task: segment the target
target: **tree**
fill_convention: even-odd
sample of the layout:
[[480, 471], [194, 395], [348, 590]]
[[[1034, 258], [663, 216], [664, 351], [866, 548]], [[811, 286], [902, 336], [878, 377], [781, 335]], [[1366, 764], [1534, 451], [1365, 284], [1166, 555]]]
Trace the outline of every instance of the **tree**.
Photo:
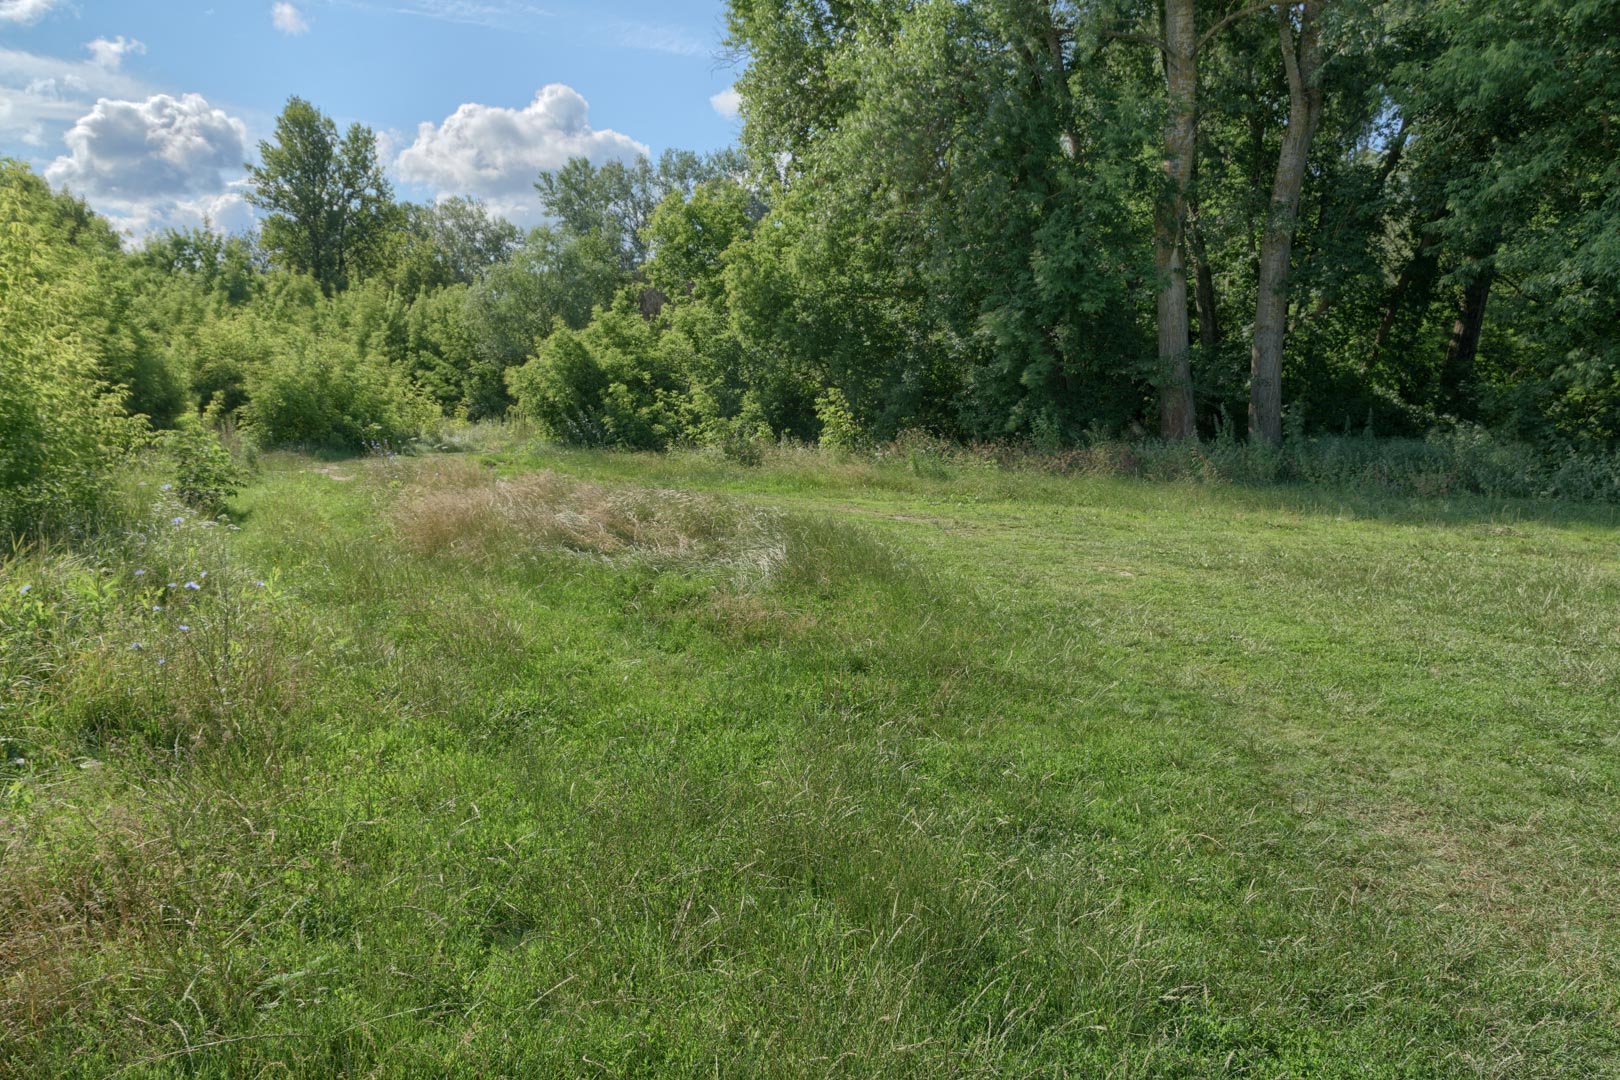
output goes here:
[[341, 290], [381, 266], [389, 234], [399, 220], [391, 188], [378, 158], [374, 131], [355, 123], [340, 140], [335, 123], [306, 101], [293, 96], [277, 119], [274, 141], [259, 143], [261, 165], [247, 167], [250, 180], [249, 203], [270, 212], [263, 225], [263, 242], [273, 261], [282, 268], [313, 276], [327, 294]]
[[[1144, 42], [1156, 48], [1162, 60], [1166, 93], [1166, 111], [1163, 140], [1164, 186], [1156, 207], [1154, 245], [1157, 276], [1156, 318], [1159, 364], [1160, 434], [1167, 439], [1184, 439], [1196, 436], [1196, 406], [1190, 360], [1190, 327], [1187, 278], [1190, 233], [1189, 211], [1197, 150], [1199, 114], [1198, 56], [1228, 24], [1271, 5], [1254, 3], [1228, 13], [1199, 35], [1194, 0], [1163, 0], [1159, 38], [1132, 32], [1104, 31], [1103, 38]], [[1205, 273], [1199, 277], [1200, 327], [1207, 345], [1215, 342], [1212, 282]]]
[[494, 267], [510, 258], [523, 238], [519, 229], [504, 219], [490, 215], [484, 204], [473, 198], [453, 197], [429, 206], [406, 204], [403, 208], [403, 227], [394, 235], [398, 250], [389, 277], [408, 299], [453, 284], [472, 285]]
[[742, 168], [742, 158], [732, 150], [704, 156], [685, 151], [666, 150], [656, 165], [644, 156], [629, 164], [615, 160], [599, 166], [580, 156], [569, 160], [561, 169], [541, 174], [535, 185], [545, 210], [564, 234], [573, 237], [599, 236], [611, 246], [624, 273], [633, 274], [650, 255], [645, 232], [657, 207], [673, 192], [688, 196], [698, 185]]
[[1296, 26], [1290, 4], [1279, 5], [1277, 16], [1280, 45], [1289, 89], [1289, 112], [1261, 244], [1251, 364], [1250, 438], [1276, 446], [1282, 442], [1281, 370], [1288, 309], [1288, 282], [1294, 238], [1310, 147], [1322, 113], [1324, 95], [1321, 79], [1323, 62], [1322, 19], [1325, 0], [1306, 0]]

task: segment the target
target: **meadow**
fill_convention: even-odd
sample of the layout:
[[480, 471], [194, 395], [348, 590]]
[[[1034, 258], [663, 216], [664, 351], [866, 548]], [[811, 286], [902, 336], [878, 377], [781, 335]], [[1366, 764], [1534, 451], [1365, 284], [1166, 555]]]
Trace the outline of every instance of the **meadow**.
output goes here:
[[1072, 475], [921, 449], [887, 456], [779, 449], [750, 466], [709, 454], [597, 453], [474, 436], [451, 452], [341, 459], [270, 453], [217, 520], [197, 514], [150, 474], [125, 485], [136, 525], [98, 540], [19, 550], [0, 567], [0, 1077], [504, 1076], [1589, 1077], [1620, 1074], [1620, 759], [1616, 728], [1620, 593], [1614, 508], [1551, 501]]

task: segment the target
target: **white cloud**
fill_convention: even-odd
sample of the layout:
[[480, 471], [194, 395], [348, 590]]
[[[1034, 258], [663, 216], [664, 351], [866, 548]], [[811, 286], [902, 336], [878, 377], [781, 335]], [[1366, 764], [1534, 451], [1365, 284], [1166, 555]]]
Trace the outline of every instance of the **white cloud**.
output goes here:
[[138, 237], [163, 227], [195, 227], [207, 221], [227, 230], [248, 227], [254, 218], [242, 194], [247, 129], [242, 121], [215, 107], [195, 93], [176, 98], [158, 93], [142, 101], [99, 100], [64, 136], [70, 153], [57, 158], [45, 170], [46, 179], [80, 194], [124, 232]]
[[0, 22], [12, 22], [27, 25], [35, 23], [57, 5], [58, 0], [0, 0]]
[[277, 30], [290, 35], [299, 35], [309, 31], [309, 24], [300, 10], [294, 4], [283, 1], [274, 4], [271, 11], [273, 24]]
[[723, 117], [734, 120], [740, 116], [741, 102], [740, 94], [734, 86], [710, 97], [710, 104], [717, 113]]
[[536, 221], [541, 211], [533, 185], [540, 172], [555, 170], [574, 157], [585, 157], [598, 164], [611, 160], [631, 161], [650, 153], [648, 146], [616, 131], [594, 129], [589, 125], [588, 102], [576, 91], [562, 83], [544, 86], [528, 106], [518, 109], [464, 103], [440, 124], [421, 123], [414, 142], [397, 157], [396, 167], [401, 179], [430, 186], [438, 196], [475, 195], [488, 202], [493, 210], [518, 222]]
[[138, 55], [146, 53], [146, 46], [138, 40], [127, 39], [120, 35], [115, 39], [99, 38], [88, 43], [86, 47], [91, 54], [93, 64], [109, 71], [116, 71], [121, 67], [123, 59], [126, 55]]
[[246, 153], [246, 125], [193, 93], [177, 99], [160, 93], [140, 102], [102, 99], [65, 134], [69, 153], [56, 159], [46, 170], [47, 178], [92, 198], [147, 201], [216, 194], [226, 189], [225, 172], [241, 173]]

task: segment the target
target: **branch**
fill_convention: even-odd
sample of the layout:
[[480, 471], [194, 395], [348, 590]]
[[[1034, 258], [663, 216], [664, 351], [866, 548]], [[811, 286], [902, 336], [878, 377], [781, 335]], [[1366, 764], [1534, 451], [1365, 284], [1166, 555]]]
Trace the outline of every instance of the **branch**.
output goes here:
[[1279, 30], [1281, 41], [1281, 50], [1290, 91], [1291, 104], [1300, 105], [1305, 101], [1305, 87], [1299, 68], [1299, 61], [1292, 29], [1289, 24], [1286, 11], [1279, 12]]
[[1232, 23], [1240, 19], [1277, 5], [1275, 0], [1267, 0], [1267, 2], [1255, 3], [1237, 11], [1231, 13], [1219, 20], [1212, 26], [1198, 39], [1194, 50], [1195, 54], [1200, 51], [1222, 30]]
[[1136, 43], [1149, 45], [1162, 53], [1168, 54], [1168, 47], [1163, 41], [1150, 35], [1136, 32], [1104, 31], [1102, 36], [1106, 39], [1128, 41]]

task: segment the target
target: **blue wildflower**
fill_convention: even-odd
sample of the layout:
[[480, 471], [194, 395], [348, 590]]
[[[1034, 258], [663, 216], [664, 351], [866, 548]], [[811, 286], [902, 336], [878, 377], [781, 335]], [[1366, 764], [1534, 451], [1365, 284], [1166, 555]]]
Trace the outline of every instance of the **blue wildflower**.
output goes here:
[[130, 649], [138, 651], [144, 648], [143, 644], [139, 642], [135, 642], [130, 644]]
[[184, 521], [183, 517], [178, 516], [172, 519], [171, 524], [176, 525], [176, 526], [181, 525]]
[[173, 486], [174, 485], [166, 483], [160, 486], [160, 491], [166, 492], [172, 490]]
[[30, 592], [32, 585], [23, 585], [20, 590], [20, 595], [25, 595]]
[[195, 581], [188, 581], [184, 586], [186, 589], [196, 591], [201, 589], [201, 585]]
[[178, 627], [179, 631], [184, 632], [189, 632], [192, 628], [186, 624], [180, 624]]
[[134, 572], [134, 577], [141, 577], [146, 575], [147, 571], [144, 569], [139, 569]]

